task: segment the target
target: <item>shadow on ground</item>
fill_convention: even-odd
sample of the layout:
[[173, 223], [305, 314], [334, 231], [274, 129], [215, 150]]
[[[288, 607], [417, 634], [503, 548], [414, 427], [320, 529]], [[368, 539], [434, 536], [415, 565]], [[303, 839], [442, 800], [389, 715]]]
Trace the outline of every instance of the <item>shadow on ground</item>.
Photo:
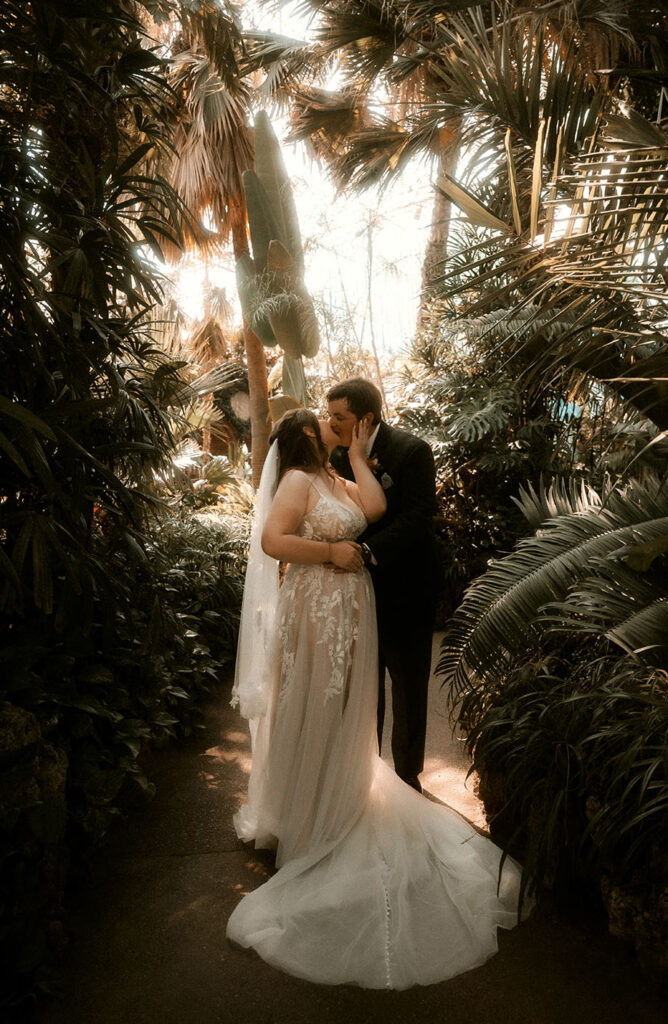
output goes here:
[[[96, 856], [88, 878], [71, 900], [71, 939], [65, 959], [65, 995], [40, 1008], [38, 1024], [345, 1024], [627, 1024], [657, 1024], [665, 1019], [659, 995], [650, 990], [629, 950], [605, 934], [597, 922], [564, 923], [542, 908], [513, 932], [499, 932], [499, 954], [479, 968], [438, 985], [394, 993], [319, 986], [280, 974], [250, 952], [233, 946], [225, 940], [225, 922], [242, 894], [259, 885], [272, 871], [272, 856], [249, 849], [237, 840], [231, 820], [246, 788], [251, 753], [244, 724], [228, 705], [229, 691], [223, 687], [206, 709], [206, 728], [198, 736], [157, 754], [154, 775], [158, 793], [152, 803], [118, 826], [110, 842]], [[479, 826], [485, 822], [470, 781], [464, 786], [467, 767], [460, 739], [452, 736], [437, 683], [432, 686], [426, 770], [422, 781], [437, 799], [444, 799]]]

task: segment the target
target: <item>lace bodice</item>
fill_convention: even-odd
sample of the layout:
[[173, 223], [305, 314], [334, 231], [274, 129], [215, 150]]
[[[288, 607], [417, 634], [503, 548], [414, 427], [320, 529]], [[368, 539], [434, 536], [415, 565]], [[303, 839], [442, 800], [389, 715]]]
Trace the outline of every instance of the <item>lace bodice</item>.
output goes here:
[[[324, 684], [323, 697], [324, 701], [343, 694], [348, 667], [350, 646], [357, 639], [359, 627], [359, 587], [370, 588], [366, 572], [335, 574], [330, 564], [305, 564], [293, 563], [288, 566], [281, 590], [281, 609], [278, 626], [281, 655], [281, 683], [279, 693], [279, 705], [284, 701], [293, 683], [297, 652], [294, 644], [303, 633], [296, 629], [296, 622], [305, 616], [312, 625], [314, 649], [320, 651], [323, 659], [320, 674]], [[366, 526], [366, 518], [361, 509], [350, 507], [325, 491], [314, 481], [318, 496], [316, 503], [304, 517], [296, 533], [308, 539], [334, 542], [355, 539]], [[346, 629], [341, 625], [344, 617], [347, 622]]]
[[309, 539], [335, 542], [342, 540], [353, 540], [361, 533], [367, 524], [363, 511], [356, 507], [349, 506], [320, 488], [319, 483], [314, 483], [319, 496], [315, 505], [304, 517], [297, 531], [299, 535]]

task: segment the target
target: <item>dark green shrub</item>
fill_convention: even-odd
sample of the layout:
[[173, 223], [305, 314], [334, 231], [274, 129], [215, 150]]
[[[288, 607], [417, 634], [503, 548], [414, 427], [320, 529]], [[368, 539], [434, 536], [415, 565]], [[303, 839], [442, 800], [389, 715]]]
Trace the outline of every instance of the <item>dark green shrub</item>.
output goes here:
[[195, 723], [197, 699], [228, 657], [235, 613], [231, 590], [222, 590], [231, 618], [214, 650], [192, 624], [202, 609], [220, 615], [220, 600], [194, 594], [179, 576], [182, 594], [167, 577], [167, 562], [150, 534], [149, 508], [156, 506], [155, 480], [173, 446], [167, 410], [180, 386], [179, 368], [156, 349], [150, 335], [150, 311], [162, 299], [155, 261], [164, 240], [177, 247], [192, 221], [176, 193], [155, 169], [160, 156], [168, 160], [177, 99], [169, 84], [167, 59], [145, 34], [148, 15], [165, 16], [176, 7], [169, 1], [121, 4], [105, 0], [48, 0], [29, 4], [10, 1], [0, 8], [3, 53], [0, 101], [0, 673], [5, 701], [2, 733], [9, 741], [0, 806], [0, 952], [7, 981], [0, 1002], [16, 1005], [49, 983], [44, 972], [48, 950], [56, 944], [67, 854], [103, 836], [127, 792], [151, 788], [141, 768], [142, 748]]
[[[0, 660], [10, 723], [27, 715], [35, 736], [5, 752], [5, 781], [0, 808], [2, 883], [2, 926], [8, 947], [5, 956], [20, 981], [28, 976], [37, 988], [48, 988], [53, 979], [48, 967], [49, 935], [58, 945], [62, 937], [62, 892], [69, 858], [81, 859], [93, 843], [99, 843], [130, 800], [152, 795], [154, 788], [143, 767], [148, 747], [191, 732], [200, 722], [202, 700], [234, 657], [244, 572], [245, 519], [210, 514], [207, 518], [165, 514], [157, 521], [144, 559], [108, 540], [99, 552], [117, 584], [120, 600], [113, 615], [95, 605], [90, 620], [77, 629], [70, 618], [62, 631], [54, 631], [52, 617], [36, 614], [0, 633]], [[62, 770], [58, 791], [43, 780], [54, 760]]]
[[614, 886], [642, 878], [647, 889], [659, 882], [657, 853], [663, 850], [668, 836], [668, 676], [665, 671], [642, 666], [637, 660], [604, 653], [592, 660], [592, 644], [561, 645], [560, 652], [536, 661], [535, 652], [527, 651], [524, 663], [508, 672], [498, 686], [469, 690], [461, 699], [459, 716], [467, 731], [467, 745], [481, 779], [481, 790], [491, 821], [492, 831], [523, 859], [528, 885], [556, 887], [566, 893], [574, 882], [585, 882], [596, 889], [604, 875]]

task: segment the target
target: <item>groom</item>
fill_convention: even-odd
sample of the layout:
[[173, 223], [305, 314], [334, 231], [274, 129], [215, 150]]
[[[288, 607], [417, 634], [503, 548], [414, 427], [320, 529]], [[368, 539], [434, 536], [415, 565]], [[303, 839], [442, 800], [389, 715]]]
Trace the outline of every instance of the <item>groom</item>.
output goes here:
[[327, 394], [329, 425], [340, 442], [329, 458], [339, 475], [354, 480], [346, 449], [351, 445], [353, 426], [364, 420], [371, 428], [368, 450], [371, 467], [386, 494], [387, 510], [384, 516], [367, 528], [358, 539], [375, 588], [379, 642], [379, 673], [378, 733], [380, 746], [385, 710], [385, 670], [389, 670], [392, 686], [393, 729], [392, 750], [396, 774], [421, 793], [418, 776], [423, 768], [433, 628], [439, 578], [432, 518], [435, 511], [435, 470], [433, 454], [427, 443], [403, 430], [391, 427], [381, 420], [382, 398], [375, 384], [355, 376], [332, 387]]

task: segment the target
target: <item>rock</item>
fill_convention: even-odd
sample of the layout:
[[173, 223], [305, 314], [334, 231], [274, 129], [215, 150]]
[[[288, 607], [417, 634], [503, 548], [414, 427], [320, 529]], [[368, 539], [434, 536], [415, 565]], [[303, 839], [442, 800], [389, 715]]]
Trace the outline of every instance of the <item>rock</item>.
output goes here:
[[0, 709], [0, 748], [4, 755], [15, 753], [38, 742], [41, 736], [38, 721], [35, 715], [31, 712], [13, 705], [5, 701]]
[[68, 759], [65, 751], [45, 742], [39, 752], [37, 771], [40, 790], [40, 794], [43, 799], [49, 796], [64, 796], [65, 792], [68, 764]]
[[664, 983], [668, 981], [668, 884], [661, 885], [638, 881], [622, 884], [614, 883], [604, 874], [601, 879], [601, 890], [609, 921], [610, 934], [632, 944], [644, 969], [656, 980]]

